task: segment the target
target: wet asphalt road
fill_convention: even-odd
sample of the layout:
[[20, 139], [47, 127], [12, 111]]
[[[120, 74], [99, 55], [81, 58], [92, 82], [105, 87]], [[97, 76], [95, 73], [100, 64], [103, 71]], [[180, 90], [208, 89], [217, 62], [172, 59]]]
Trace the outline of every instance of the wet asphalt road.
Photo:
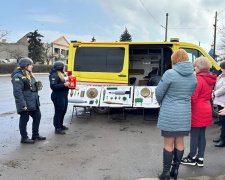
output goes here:
[[[91, 119], [83, 119], [74, 117], [71, 125], [72, 104], [69, 104], [68, 110], [65, 119], [65, 124], [70, 128], [66, 135], [55, 135], [52, 123], [52, 119], [54, 111], [50, 96], [51, 91], [49, 87], [48, 75], [44, 74], [41, 75], [35, 75], [37, 80], [41, 80], [44, 86], [40, 94], [42, 118], [40, 128], [40, 134], [46, 136], [48, 140], [29, 145], [20, 144], [20, 137], [18, 129], [18, 117], [16, 110], [12, 93], [12, 87], [9, 76], [0, 76], [0, 120], [1, 124], [0, 129], [0, 179], [7, 180], [21, 179], [26, 180], [37, 180], [41, 179], [56, 180], [133, 180], [150, 180], [157, 179], [157, 174], [161, 172], [162, 168], [162, 155], [163, 139], [160, 135], [160, 131], [156, 128], [157, 118], [148, 111], [148, 118], [153, 121], [142, 123], [143, 118], [141, 110], [126, 110], [126, 120], [122, 121], [112, 121], [111, 116], [92, 113]], [[207, 144], [204, 162], [205, 166], [202, 168], [195, 166], [187, 166], [181, 165], [180, 170], [179, 179], [198, 179], [200, 180], [225, 179], [225, 148], [215, 148], [211, 140], [219, 135], [219, 126], [215, 125], [206, 129], [207, 140]], [[189, 148], [189, 137], [185, 137], [185, 155], [187, 155]], [[31, 134], [31, 119], [28, 124], [28, 133]], [[117, 114], [118, 118], [121, 115]]]

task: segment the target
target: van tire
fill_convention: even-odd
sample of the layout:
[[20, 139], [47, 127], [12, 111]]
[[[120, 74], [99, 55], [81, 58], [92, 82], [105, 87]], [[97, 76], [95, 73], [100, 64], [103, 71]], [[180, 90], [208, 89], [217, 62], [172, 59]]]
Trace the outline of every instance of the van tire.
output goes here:
[[93, 107], [93, 109], [96, 113], [101, 114], [105, 114], [109, 112], [109, 108], [107, 107]]

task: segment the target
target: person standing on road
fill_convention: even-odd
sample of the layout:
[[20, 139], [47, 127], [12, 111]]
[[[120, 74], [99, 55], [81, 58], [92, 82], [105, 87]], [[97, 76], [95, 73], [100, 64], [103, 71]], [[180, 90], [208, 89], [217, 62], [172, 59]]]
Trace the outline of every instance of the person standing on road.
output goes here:
[[196, 165], [196, 164], [201, 167], [205, 166], [204, 165], [203, 161], [206, 144], [206, 139], [205, 135], [206, 127], [212, 125], [212, 110], [210, 101], [212, 97], [212, 90], [217, 78], [217, 75], [210, 72], [209, 73], [210, 66], [210, 62], [208, 58], [204, 57], [198, 57], [193, 63], [196, 73], [198, 85], [191, 99], [191, 103], [192, 117], [191, 121], [190, 142], [190, 151], [187, 157], [183, 158], [181, 162], [182, 164], [189, 165]]
[[[225, 60], [224, 60], [220, 62], [220, 67], [222, 72], [218, 78], [218, 79], [214, 87], [213, 96], [213, 103], [217, 105], [218, 105], [218, 111], [222, 110], [223, 109], [223, 105], [225, 105]], [[218, 139], [214, 139], [213, 142], [216, 142], [215, 147], [224, 147], [225, 145], [225, 116], [219, 114], [219, 121], [221, 124], [221, 130], [220, 137]]]
[[65, 67], [64, 62], [60, 61], [56, 61], [54, 64], [54, 66], [50, 71], [49, 80], [50, 82], [50, 86], [52, 90], [51, 99], [53, 102], [55, 110], [54, 119], [53, 117], [53, 122], [55, 129], [55, 134], [66, 134], [65, 131], [66, 130], [70, 129], [69, 128], [63, 125], [64, 117], [66, 113], [68, 104], [68, 95], [69, 87], [68, 89], [69, 82], [65, 82], [64, 75]]
[[[189, 134], [191, 122], [191, 97], [194, 92], [197, 85], [197, 81], [194, 72], [192, 63], [190, 62], [187, 54], [185, 50], [179, 49], [174, 52], [171, 57], [173, 68], [165, 72], [157, 87], [155, 92], [158, 103], [161, 105], [158, 120], [157, 127], [162, 130], [161, 133], [164, 138], [163, 163], [163, 172], [157, 176], [160, 179], [170, 179], [170, 176], [177, 179], [180, 162], [183, 156], [184, 148], [184, 144], [183, 140], [184, 136], [188, 136]], [[170, 173], [170, 171], [172, 161], [173, 159], [172, 169]]]
[[[33, 140], [45, 140], [46, 138], [47, 137], [40, 136], [39, 133], [39, 128], [41, 116], [40, 107], [39, 109], [40, 104], [39, 100], [38, 89], [36, 85], [37, 84], [32, 72], [33, 66], [33, 61], [29, 58], [21, 58], [19, 61], [19, 67], [15, 69], [13, 73], [11, 75], [13, 87], [13, 92], [15, 100], [18, 115], [19, 113], [20, 115], [19, 128], [21, 136], [21, 143], [30, 144], [32, 144], [36, 142]], [[32, 130], [32, 137], [30, 140], [26, 129], [28, 120], [30, 115], [33, 119]]]

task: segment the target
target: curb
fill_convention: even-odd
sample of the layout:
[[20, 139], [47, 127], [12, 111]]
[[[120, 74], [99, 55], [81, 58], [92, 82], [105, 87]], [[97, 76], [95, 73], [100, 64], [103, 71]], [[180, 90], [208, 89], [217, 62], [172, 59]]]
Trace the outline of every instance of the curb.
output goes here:
[[[11, 74], [0, 74], [0, 77], [11, 76]], [[43, 75], [48, 74], [50, 73], [33, 73], [34, 74], [38, 74], [42, 75], [43, 74]]]
[[0, 77], [10, 76], [10, 74], [0, 74]]

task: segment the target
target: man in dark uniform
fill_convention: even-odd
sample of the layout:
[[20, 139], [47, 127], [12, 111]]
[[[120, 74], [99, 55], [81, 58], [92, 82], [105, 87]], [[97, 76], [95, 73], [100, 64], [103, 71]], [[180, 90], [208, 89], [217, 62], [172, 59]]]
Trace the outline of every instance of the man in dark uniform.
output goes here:
[[[33, 65], [32, 66], [33, 62], [30, 58], [21, 58], [19, 61], [19, 66], [21, 67], [16, 68], [12, 74], [11, 75], [13, 87], [13, 94], [14, 94], [17, 111], [17, 113], [21, 115], [20, 116], [19, 126], [21, 137], [21, 143], [29, 144], [33, 144], [35, 141], [33, 140], [45, 140], [46, 138], [42, 136], [39, 135], [39, 126], [41, 117], [41, 113], [39, 108], [40, 104], [39, 99], [38, 90], [36, 86], [36, 81], [32, 73]], [[27, 131], [26, 130], [28, 120], [29, 122], [29, 117], [30, 115], [33, 119], [32, 130], [32, 139], [29, 139]]]

